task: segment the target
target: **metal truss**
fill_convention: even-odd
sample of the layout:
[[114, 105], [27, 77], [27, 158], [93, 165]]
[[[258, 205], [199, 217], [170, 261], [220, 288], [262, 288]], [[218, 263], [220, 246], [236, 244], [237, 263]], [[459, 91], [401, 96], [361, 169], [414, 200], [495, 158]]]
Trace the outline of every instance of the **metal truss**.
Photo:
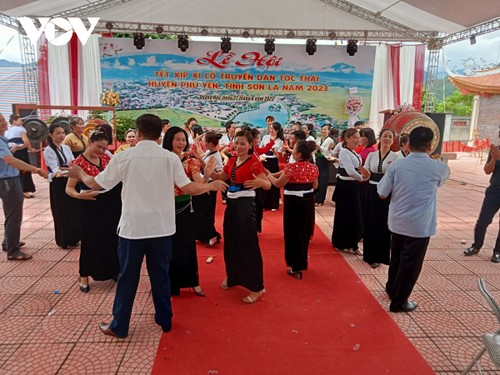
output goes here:
[[35, 104], [39, 104], [38, 76], [38, 68], [36, 52], [34, 46], [26, 35], [22, 34], [21, 37], [22, 54], [24, 79], [25, 83], [24, 87], [25, 91], [25, 97], [28, 101], [28, 103]]
[[500, 18], [494, 20], [480, 24], [462, 31], [439, 38], [438, 41], [441, 46], [452, 44], [460, 41], [468, 39], [473, 36], [483, 35], [500, 29]]
[[22, 34], [26, 34], [24, 30], [21, 26], [16, 18], [14, 17], [9, 16], [3, 13], [0, 13], [0, 25], [3, 25], [17, 31]]
[[134, 0], [97, 0], [81, 6], [74, 8], [52, 15], [52, 17], [82, 17], [92, 13], [96, 13], [100, 11], [114, 7], [122, 4], [127, 3]]
[[[302, 39], [313, 38], [317, 39], [330, 40], [335, 39], [339, 40], [356, 39], [362, 41], [382, 41], [415, 42], [425, 43], [433, 34], [433, 32], [417, 32], [410, 30], [349, 30], [301, 29], [247, 28], [227, 26], [207, 27], [191, 25], [170, 25], [147, 23], [137, 23], [108, 21], [100, 20], [94, 30], [97, 32], [119, 32], [130, 33], [135, 32], [150, 33], [157, 34], [156, 30], [160, 25], [164, 33], [171, 35], [198, 35], [220, 36], [241, 37], [248, 33], [247, 37], [252, 38], [270, 38], [283, 39], [287, 38]], [[113, 26], [109, 29], [110, 24]]]
[[38, 89], [38, 73], [36, 52], [30, 40], [26, 35], [24, 30], [20, 25], [16, 18], [0, 13], [0, 24], [8, 27], [20, 33], [22, 53], [21, 52], [23, 64], [22, 68], [24, 81], [25, 99], [31, 103], [36, 104], [39, 102]]
[[348, 13], [383, 27], [388, 30], [401, 31], [413, 32], [416, 38], [424, 39], [427, 37], [427, 33], [418, 31], [415, 30], [397, 22], [382, 16], [380, 12], [375, 13], [368, 10], [359, 6], [355, 5], [350, 2], [343, 0], [319, 0], [324, 3]]
[[439, 58], [441, 49], [430, 49], [428, 56], [427, 78], [425, 88], [426, 86], [426, 100], [424, 104], [424, 112], [434, 112], [436, 101], [436, 90], [437, 78], [439, 66]]

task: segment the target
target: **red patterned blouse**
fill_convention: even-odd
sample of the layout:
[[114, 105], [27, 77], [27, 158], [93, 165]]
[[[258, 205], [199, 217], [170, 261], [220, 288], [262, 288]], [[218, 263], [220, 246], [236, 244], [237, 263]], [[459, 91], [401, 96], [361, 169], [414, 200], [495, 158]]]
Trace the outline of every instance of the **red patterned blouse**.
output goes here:
[[298, 162], [286, 164], [283, 170], [285, 176], [289, 178], [289, 183], [311, 183], [315, 181], [319, 176], [319, 170], [317, 166], [307, 161], [296, 161]]
[[[182, 160], [182, 165], [183, 163], [184, 170], [188, 178], [192, 181], [194, 181], [193, 178], [193, 174], [195, 173], [199, 173], [201, 170], [202, 163], [201, 165], [201, 163], [198, 159], [191, 157]], [[175, 196], [181, 196], [186, 194], [178, 187], [174, 185], [175, 192]]]
[[260, 161], [256, 156], [252, 154], [247, 160], [238, 166], [235, 165], [237, 157], [231, 157], [228, 162], [224, 167], [224, 171], [230, 179], [232, 184], [233, 183], [241, 184], [249, 180], [253, 180], [254, 179], [253, 175], [255, 174], [256, 176], [265, 171], [264, 167]]
[[72, 163], [77, 165], [82, 168], [87, 175], [95, 177], [102, 171], [106, 168], [110, 161], [110, 157], [106, 154], [101, 155], [99, 158], [99, 165], [94, 164], [87, 159], [82, 153]]

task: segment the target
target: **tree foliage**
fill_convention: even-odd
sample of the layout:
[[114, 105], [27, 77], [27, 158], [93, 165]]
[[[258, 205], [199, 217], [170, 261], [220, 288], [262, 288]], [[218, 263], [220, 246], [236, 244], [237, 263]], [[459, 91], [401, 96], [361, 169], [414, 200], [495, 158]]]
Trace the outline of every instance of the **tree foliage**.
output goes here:
[[446, 97], [444, 101], [436, 103], [435, 110], [437, 112], [450, 112], [454, 115], [459, 116], [470, 116], [472, 112], [473, 100], [473, 94], [466, 95], [462, 95], [457, 89], [450, 96]]

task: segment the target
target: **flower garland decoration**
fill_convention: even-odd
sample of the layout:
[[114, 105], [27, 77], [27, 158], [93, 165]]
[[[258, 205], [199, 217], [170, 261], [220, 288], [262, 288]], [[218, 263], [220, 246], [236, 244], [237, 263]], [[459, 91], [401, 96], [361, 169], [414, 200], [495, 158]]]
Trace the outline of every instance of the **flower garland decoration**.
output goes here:
[[107, 90], [104, 90], [102, 94], [101, 95], [101, 103], [105, 105], [109, 105], [114, 106], [121, 104], [121, 100], [119, 94], [111, 89]]
[[362, 98], [358, 96], [351, 96], [346, 100], [345, 105], [345, 110], [347, 114], [351, 115], [361, 113], [364, 107], [364, 104]]
[[415, 111], [415, 110], [411, 104], [404, 103], [404, 104], [397, 107], [394, 111], [394, 113], [398, 113], [410, 111]]
[[348, 123], [348, 127], [351, 128], [353, 127], [355, 122], [359, 121], [359, 119], [358, 114], [362, 112], [364, 107], [364, 104], [362, 98], [358, 96], [351, 96], [346, 100], [345, 105], [345, 111], [349, 116]]

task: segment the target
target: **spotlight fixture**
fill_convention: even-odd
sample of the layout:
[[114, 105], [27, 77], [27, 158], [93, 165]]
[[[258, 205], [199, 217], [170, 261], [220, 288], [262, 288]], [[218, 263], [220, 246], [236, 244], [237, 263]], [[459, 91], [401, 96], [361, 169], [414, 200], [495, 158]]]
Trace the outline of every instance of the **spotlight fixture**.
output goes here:
[[316, 40], [317, 39], [307, 39], [306, 44], [306, 50], [307, 54], [311, 56], [312, 55], [317, 51]]
[[207, 36], [209, 33], [207, 29], [205, 28], [203, 28], [200, 33], [202, 36]]
[[275, 42], [274, 44], [275, 39], [273, 38], [266, 38], [265, 41], [265, 48], [264, 46], [265, 51], [268, 55], [272, 55], [274, 53], [275, 49]]
[[156, 27], [156, 33], [158, 34], [162, 34], [164, 30], [164, 28], [160, 25]]
[[242, 33], [242, 37], [247, 38], [251, 37], [250, 36], [250, 34], [248, 30], [246, 30]]
[[135, 33], [133, 33], [133, 42], [134, 46], [138, 49], [142, 49], [145, 45], [145, 38], [143, 33], [137, 32]]
[[221, 50], [225, 53], [229, 53], [231, 49], [231, 38], [229, 37], [222, 37], [221, 40]]
[[189, 43], [188, 36], [186, 35], [179, 35], [178, 38], [178, 47], [182, 52], [186, 52], [186, 51], [189, 47]]
[[293, 38], [295, 37], [295, 33], [293, 31], [289, 31], [286, 36], [288, 38]]
[[336, 34], [334, 31], [331, 31], [328, 35], [329, 38], [333, 40], [334, 39], [335, 39], [337, 35]]
[[346, 50], [349, 55], [350, 56], [354, 56], [356, 53], [358, 49], [357, 43], [359, 42], [356, 40], [350, 39], [349, 41], [348, 39]]
[[470, 44], [472, 45], [476, 44], [476, 39], [475, 35], [472, 35], [470, 38]]
[[111, 33], [111, 31], [113, 27], [113, 23], [109, 21], [108, 22], [107, 21], [105, 25], [106, 29], [108, 29]]

